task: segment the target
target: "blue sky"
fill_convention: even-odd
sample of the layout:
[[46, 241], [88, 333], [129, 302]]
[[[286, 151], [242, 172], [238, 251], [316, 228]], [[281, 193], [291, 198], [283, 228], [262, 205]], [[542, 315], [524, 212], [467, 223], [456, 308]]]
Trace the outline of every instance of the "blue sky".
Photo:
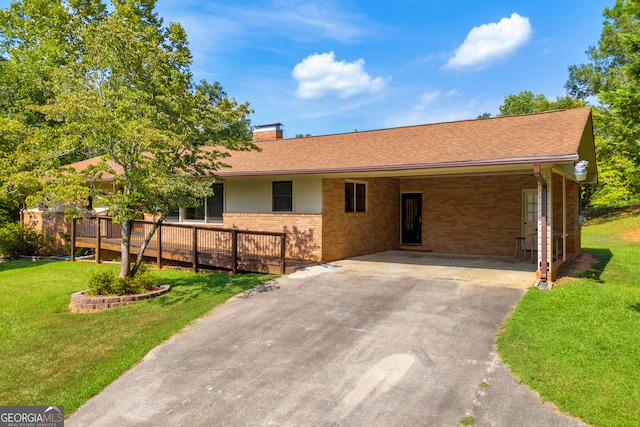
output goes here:
[[[461, 1], [435, 0], [302, 0], [226, 1], [158, 0], [156, 9], [166, 22], [180, 22], [187, 31], [194, 60], [192, 70], [197, 80], [219, 81], [230, 96], [249, 103], [255, 111], [251, 118], [253, 125], [283, 122], [286, 138], [300, 133], [318, 135], [474, 118], [485, 112], [495, 115], [505, 96], [525, 90], [541, 93], [552, 99], [564, 93], [568, 65], [586, 62], [585, 50], [599, 39], [604, 7], [613, 5], [614, 0]], [[0, 7], [6, 7], [10, 1], [0, 0]]]

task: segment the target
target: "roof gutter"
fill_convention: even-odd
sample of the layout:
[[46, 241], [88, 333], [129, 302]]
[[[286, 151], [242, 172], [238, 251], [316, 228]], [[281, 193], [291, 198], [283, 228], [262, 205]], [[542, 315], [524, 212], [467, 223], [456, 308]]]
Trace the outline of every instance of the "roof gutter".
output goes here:
[[541, 205], [540, 209], [541, 213], [541, 222], [540, 226], [541, 230], [541, 260], [540, 264], [541, 278], [541, 282], [547, 282], [548, 278], [547, 242], [548, 238], [547, 231], [547, 213], [548, 209], [547, 202], [548, 184], [540, 172], [541, 164], [537, 162], [534, 166], [534, 174], [536, 178], [541, 185], [542, 194], [541, 195]]
[[[385, 172], [451, 168], [462, 167], [502, 166], [515, 165], [525, 165], [529, 164], [538, 165], [542, 163], [572, 163], [580, 159], [578, 154], [566, 154], [566, 155], [519, 158], [497, 159], [470, 161], [392, 165], [384, 165], [338, 168], [297, 169], [238, 171], [232, 168], [234, 167], [222, 169], [217, 171], [215, 175], [223, 177], [244, 176], [296, 175], [310, 175], [342, 173], [352, 173]], [[111, 176], [96, 180], [86, 180], [89, 182], [113, 182], [115, 177]]]
[[400, 171], [462, 167], [496, 166], [513, 165], [519, 165], [547, 163], [572, 163], [578, 160], [578, 154], [569, 154], [567, 155], [521, 158], [497, 159], [470, 161], [431, 163], [370, 166], [343, 168], [298, 169], [272, 170], [244, 171], [234, 171], [233, 168], [218, 171], [216, 175], [223, 176], [245, 176], [278, 175], [313, 174], [348, 173], [369, 172]]

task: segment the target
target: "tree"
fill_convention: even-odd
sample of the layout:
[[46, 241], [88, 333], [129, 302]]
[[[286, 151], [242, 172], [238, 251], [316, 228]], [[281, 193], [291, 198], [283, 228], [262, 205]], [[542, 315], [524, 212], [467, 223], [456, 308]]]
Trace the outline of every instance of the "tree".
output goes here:
[[600, 184], [595, 190], [592, 199], [602, 205], [613, 205], [618, 204], [622, 201], [632, 201], [637, 199], [640, 186], [640, 174], [638, 168], [637, 153], [629, 152], [629, 145], [633, 145], [633, 141], [629, 144], [622, 142], [619, 135], [623, 135], [627, 130], [624, 125], [605, 107], [598, 107], [593, 109], [594, 130], [596, 145], [596, 154], [598, 161], [598, 172]]
[[[121, 253], [122, 265], [120, 277], [135, 276], [148, 243], [169, 212], [180, 207], [196, 206], [203, 197], [212, 195], [211, 184], [229, 151], [252, 149], [248, 116], [251, 112], [247, 103], [240, 104], [227, 96], [219, 84], [194, 83], [190, 71], [191, 57], [183, 27], [173, 22], [166, 27], [154, 11], [155, 0], [113, 0], [110, 8], [97, 19], [87, 20], [77, 17], [74, 32], [82, 46], [73, 54], [74, 60], [54, 69], [49, 84], [50, 95], [45, 105], [38, 105], [33, 109], [44, 116], [44, 120], [56, 124], [45, 129], [45, 136], [59, 148], [69, 152], [102, 153], [101, 162], [81, 172], [51, 167], [42, 183], [43, 189], [27, 200], [32, 204], [39, 203], [51, 206], [72, 204], [67, 211], [75, 215], [81, 214], [90, 196], [107, 206], [114, 222], [120, 225], [122, 238]], [[146, 236], [135, 263], [130, 262], [130, 241], [133, 221], [141, 218], [146, 214], [155, 217], [153, 228]], [[86, 181], [98, 182], [106, 176], [112, 177], [115, 190], [98, 186], [88, 187]], [[72, 15], [77, 11], [68, 9]]]
[[0, 10], [0, 92], [0, 188], [6, 197], [19, 204], [24, 202], [26, 194], [40, 188], [38, 180], [29, 179], [27, 175], [38, 176], [40, 171], [67, 161], [81, 160], [83, 153], [74, 153], [52, 144], [48, 136], [58, 124], [45, 118], [35, 107], [45, 105], [51, 100], [50, 81], [56, 68], [62, 67], [75, 60], [82, 47], [82, 42], [76, 30], [86, 24], [101, 19], [105, 16], [105, 6], [98, 0], [47, 1], [28, 0], [21, 2], [12, 2], [9, 8]]
[[596, 136], [596, 147], [600, 166], [599, 175], [603, 185], [596, 195], [605, 203], [609, 203], [637, 199], [640, 195], [640, 7], [640, 2], [627, 0], [617, 0], [613, 8], [605, 8], [603, 28], [597, 45], [590, 47], [587, 52], [589, 63], [569, 66], [569, 78], [565, 86], [570, 94], [583, 99], [596, 96], [602, 105], [599, 111], [599, 120], [594, 121], [594, 129]]
[[558, 96], [555, 101], [548, 100], [545, 95], [541, 94], [536, 95], [528, 89], [517, 94], [511, 94], [506, 97], [499, 109], [499, 115], [504, 116], [520, 114], [529, 114], [553, 110], [577, 108], [586, 106], [586, 102], [582, 100], [567, 95], [563, 96]]
[[[580, 108], [587, 105], [586, 101], [568, 95], [558, 96], [555, 101], [551, 101], [542, 94], [535, 95], [530, 91], [526, 90], [516, 94], [511, 94], [504, 98], [503, 104], [499, 108], [500, 116], [537, 113], [547, 111], [563, 109]], [[589, 204], [590, 199], [594, 191], [592, 186], [581, 186], [581, 201], [585, 209]]]

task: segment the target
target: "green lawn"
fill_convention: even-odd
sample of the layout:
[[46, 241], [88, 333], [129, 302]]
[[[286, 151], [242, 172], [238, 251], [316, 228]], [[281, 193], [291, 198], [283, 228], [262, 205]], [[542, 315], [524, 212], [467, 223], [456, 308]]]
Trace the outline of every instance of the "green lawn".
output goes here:
[[503, 359], [521, 381], [540, 393], [544, 399], [553, 402], [560, 410], [571, 414], [594, 426], [640, 426], [640, 215], [637, 209], [630, 214], [618, 213], [593, 222], [583, 229], [583, 250], [593, 253], [599, 261], [583, 278], [558, 286], [547, 292], [532, 289], [524, 297], [506, 322], [498, 340], [498, 349]]
[[71, 293], [83, 289], [91, 272], [106, 269], [118, 270], [119, 266], [76, 262], [0, 262], [0, 395], [0, 405], [64, 405], [67, 415], [141, 359], [148, 351], [194, 320], [234, 295], [272, 278], [264, 275], [197, 274], [181, 271], [165, 270], [153, 272], [157, 279], [172, 286], [172, 290], [167, 294], [157, 298], [93, 314], [71, 314], [68, 309]]

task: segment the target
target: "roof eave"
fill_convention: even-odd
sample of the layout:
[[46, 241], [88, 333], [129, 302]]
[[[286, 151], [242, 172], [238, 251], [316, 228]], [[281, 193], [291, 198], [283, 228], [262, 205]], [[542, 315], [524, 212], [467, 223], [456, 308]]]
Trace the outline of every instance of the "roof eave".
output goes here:
[[568, 155], [502, 159], [495, 159], [476, 161], [446, 162], [427, 164], [415, 164], [393, 165], [371, 166], [348, 168], [299, 169], [274, 170], [254, 171], [237, 171], [230, 170], [218, 171], [217, 175], [225, 177], [240, 176], [283, 175], [314, 174], [353, 173], [393, 171], [404, 171], [432, 169], [439, 169], [463, 167], [504, 166], [543, 163], [566, 163], [578, 161], [579, 157], [577, 153]]

